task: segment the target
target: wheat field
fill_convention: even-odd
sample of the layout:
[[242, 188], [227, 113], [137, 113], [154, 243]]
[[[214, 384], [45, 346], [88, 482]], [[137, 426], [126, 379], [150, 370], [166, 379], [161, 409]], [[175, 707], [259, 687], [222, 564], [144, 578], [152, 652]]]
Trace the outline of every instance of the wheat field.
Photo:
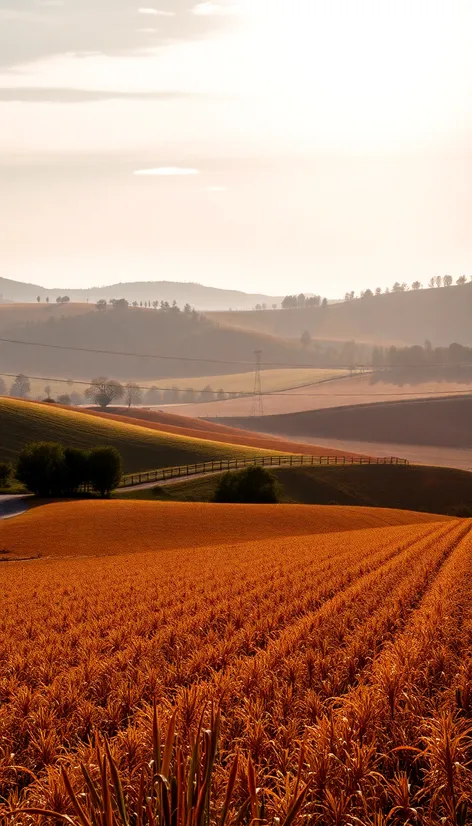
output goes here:
[[[280, 509], [282, 535], [244, 531], [231, 542], [228, 519], [250, 527], [248, 513], [228, 505], [226, 534], [211, 531], [218, 521], [216, 506], [196, 506], [172, 545], [161, 540], [188, 506], [142, 505], [141, 532], [151, 534], [150, 507], [154, 507], [163, 526], [152, 551], [119, 548], [107, 557], [97, 541], [94, 556], [81, 557], [79, 545], [74, 554], [3, 565], [1, 585], [0, 728], [0, 801], [6, 824], [43, 823], [39, 810], [54, 812], [81, 826], [168, 826], [236, 823], [305, 824], [470, 824], [472, 688], [472, 552], [471, 522], [404, 515], [417, 523], [388, 525], [388, 511], [383, 512], [383, 527], [359, 527], [348, 532], [333, 508], [330, 533], [325, 533], [330, 509], [325, 507], [325, 522], [305, 516], [304, 533], [295, 533], [303, 521], [302, 508], [290, 518]], [[117, 503], [104, 503], [113, 507], [95, 517], [95, 532], [116, 541]], [[30, 523], [30, 549], [38, 537], [33, 522], [48, 510], [40, 508], [7, 527]], [[254, 523], [276, 526], [278, 516], [264, 514], [254, 507]], [[1, 529], [0, 547], [7, 548], [12, 536]], [[77, 516], [77, 533], [86, 520], [84, 511]], [[207, 545], [198, 545], [206, 524]]]

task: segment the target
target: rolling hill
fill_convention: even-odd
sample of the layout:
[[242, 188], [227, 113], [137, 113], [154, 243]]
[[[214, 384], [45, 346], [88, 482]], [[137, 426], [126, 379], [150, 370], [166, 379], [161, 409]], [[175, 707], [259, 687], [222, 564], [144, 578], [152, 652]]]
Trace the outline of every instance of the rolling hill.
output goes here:
[[[14, 305], [0, 312], [1, 338], [16, 341], [38, 343], [46, 346], [25, 346], [15, 343], [2, 342], [0, 372], [12, 374], [21, 372], [31, 376], [39, 375], [52, 378], [88, 380], [97, 375], [107, 375], [120, 380], [156, 381], [168, 378], [207, 376], [253, 371], [254, 350], [263, 350], [265, 360], [286, 365], [313, 367], [313, 356], [307, 353], [300, 344], [272, 336], [221, 325], [200, 314], [156, 311], [152, 309], [130, 308], [122, 311], [109, 306], [104, 313], [84, 304], [79, 305], [47, 307], [41, 304], [30, 308], [23, 305], [17, 310]], [[80, 348], [82, 352], [66, 349], [54, 348]], [[83, 352], [87, 349], [103, 352]]]
[[224, 421], [228, 425], [296, 439], [311, 438], [329, 438], [371, 443], [393, 443], [458, 448], [472, 448], [472, 394], [461, 396], [410, 400], [372, 404], [366, 404], [307, 411], [282, 415], [271, 415], [260, 418], [229, 418]]
[[31, 402], [0, 398], [0, 460], [15, 462], [20, 450], [28, 443], [35, 441], [57, 441], [64, 445], [86, 449], [105, 444], [115, 446], [122, 455], [125, 472], [141, 471], [204, 461], [215, 458], [252, 455], [264, 452], [254, 447], [245, 447], [190, 437], [152, 429], [127, 422], [112, 421], [81, 412]]
[[32, 556], [62, 557], [103, 556], [130, 553], [160, 552], [171, 549], [188, 548], [194, 553], [196, 548], [225, 544], [228, 550], [243, 542], [260, 540], [264, 541], [326, 533], [427, 523], [440, 521], [442, 517], [388, 509], [336, 507], [311, 507], [300, 505], [227, 505], [113, 501], [58, 502], [36, 508], [2, 525], [2, 545], [9, 550], [10, 558]]
[[111, 412], [87, 410], [86, 414], [90, 416], [97, 416], [103, 419], [145, 427], [163, 433], [170, 433], [186, 437], [215, 441], [221, 443], [258, 448], [273, 452], [283, 452], [295, 454], [333, 456], [340, 455], [350, 455], [337, 450], [324, 447], [320, 449], [315, 445], [289, 441], [233, 428], [216, 423], [175, 415], [160, 411], [152, 411], [141, 409], [114, 408]]
[[124, 298], [130, 301], [175, 301], [183, 306], [186, 302], [198, 309], [206, 310], [251, 309], [257, 304], [267, 303], [270, 307], [273, 303], [280, 304], [281, 298], [259, 294], [249, 294], [239, 291], [209, 287], [196, 283], [188, 283], [164, 281], [142, 282], [126, 282], [105, 286], [82, 289], [70, 289], [65, 286], [52, 289], [33, 284], [19, 282], [0, 277], [0, 300], [18, 302], [35, 302], [38, 295], [44, 301], [47, 295], [54, 302], [58, 296], [68, 295], [73, 302], [95, 302], [100, 299]]
[[[309, 505], [328, 505], [384, 508], [407, 510], [435, 514], [472, 515], [472, 473], [446, 468], [415, 466], [378, 466], [315, 467], [271, 468], [282, 487], [281, 502]], [[199, 502], [212, 501], [221, 474], [159, 486], [157, 497], [171, 500]], [[128, 493], [119, 493], [120, 498], [156, 500], [156, 494], [151, 490], [139, 490]]]
[[472, 312], [472, 282], [462, 286], [393, 293], [329, 305], [325, 307], [316, 307], [257, 312], [213, 313], [209, 317], [225, 324], [230, 324], [239, 328], [289, 338], [299, 339], [305, 329], [313, 339], [340, 341], [355, 340], [360, 343], [392, 345], [422, 345], [427, 338], [436, 346], [446, 346], [455, 341], [464, 345], [472, 345], [472, 327], [470, 323]]

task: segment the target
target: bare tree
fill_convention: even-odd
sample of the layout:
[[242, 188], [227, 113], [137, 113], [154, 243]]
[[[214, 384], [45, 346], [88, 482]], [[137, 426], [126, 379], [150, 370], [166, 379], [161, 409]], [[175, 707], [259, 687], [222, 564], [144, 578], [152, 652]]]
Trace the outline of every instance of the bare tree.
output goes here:
[[415, 292], [416, 291], [422, 288], [422, 284], [417, 280], [412, 283], [412, 288]]
[[104, 409], [113, 402], [122, 398], [125, 392], [123, 387], [119, 382], [103, 377], [98, 377], [91, 380], [90, 388], [86, 388], [85, 395], [86, 398]]
[[127, 383], [125, 390], [125, 395], [126, 401], [128, 408], [141, 404], [142, 400], [142, 395], [141, 390], [137, 384], [133, 383]]
[[437, 276], [435, 279], [435, 283], [438, 288], [442, 286], [442, 278], [441, 276]]
[[23, 374], [18, 374], [16, 378], [12, 385], [10, 393], [11, 396], [19, 398], [26, 398], [31, 390], [30, 380]]
[[443, 284], [445, 287], [449, 287], [452, 286], [453, 282], [453, 277], [450, 275], [445, 275], [443, 278]]
[[464, 274], [457, 279], [456, 284], [460, 286], [460, 285], [464, 285], [467, 281], [467, 278]]

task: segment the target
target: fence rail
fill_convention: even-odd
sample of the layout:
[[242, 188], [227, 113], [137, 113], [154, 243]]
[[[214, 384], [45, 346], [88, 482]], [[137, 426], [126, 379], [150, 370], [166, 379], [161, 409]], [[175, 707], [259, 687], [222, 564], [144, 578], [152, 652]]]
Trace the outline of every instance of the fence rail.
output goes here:
[[256, 457], [220, 459], [206, 462], [125, 475], [119, 487], [131, 487], [154, 482], [161, 482], [173, 479], [240, 469], [251, 465], [275, 467], [288, 466], [309, 466], [334, 465], [340, 466], [363, 465], [409, 465], [407, 460], [394, 457], [373, 458], [369, 457], [321, 456], [299, 455], [277, 455]]

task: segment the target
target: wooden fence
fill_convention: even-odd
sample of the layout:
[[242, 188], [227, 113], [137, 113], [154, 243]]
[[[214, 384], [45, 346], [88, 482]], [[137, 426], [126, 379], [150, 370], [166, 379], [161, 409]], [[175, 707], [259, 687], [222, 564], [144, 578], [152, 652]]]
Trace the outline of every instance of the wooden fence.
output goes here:
[[299, 455], [278, 455], [272, 456], [222, 459], [201, 463], [124, 475], [120, 487], [130, 487], [155, 482], [162, 482], [173, 479], [240, 469], [251, 465], [275, 467], [288, 466], [292, 467], [307, 466], [335, 465], [339, 466], [364, 465], [408, 465], [409, 461], [393, 457], [373, 458], [369, 457], [321, 456]]

